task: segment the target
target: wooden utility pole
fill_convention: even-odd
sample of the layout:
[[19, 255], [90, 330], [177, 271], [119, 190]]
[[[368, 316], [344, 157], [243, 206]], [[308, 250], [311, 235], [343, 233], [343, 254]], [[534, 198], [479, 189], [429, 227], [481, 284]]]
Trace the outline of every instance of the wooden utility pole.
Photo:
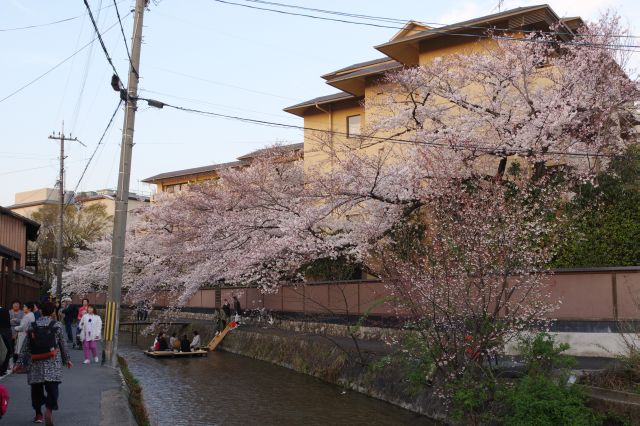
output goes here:
[[85, 145], [76, 138], [71, 137], [71, 133], [68, 138], [64, 133], [64, 122], [63, 120], [61, 132], [59, 132], [57, 136], [53, 134], [48, 137], [49, 139], [58, 140], [60, 141], [60, 172], [58, 184], [59, 192], [59, 218], [56, 248], [57, 253], [56, 272], [56, 299], [61, 301], [62, 285], [63, 259], [63, 246], [64, 214], [65, 195], [64, 184], [64, 175], [65, 171], [64, 166], [64, 161], [65, 157], [64, 152], [64, 144], [65, 140], [70, 141], [75, 141]]
[[128, 82], [126, 93], [126, 102], [121, 149], [113, 228], [112, 251], [110, 264], [109, 283], [105, 320], [105, 361], [113, 367], [117, 367], [117, 354], [120, 305], [126, 232], [133, 140], [135, 117], [137, 106], [137, 95], [144, 11], [148, 0], [136, 0], [132, 41], [131, 61], [129, 65]]

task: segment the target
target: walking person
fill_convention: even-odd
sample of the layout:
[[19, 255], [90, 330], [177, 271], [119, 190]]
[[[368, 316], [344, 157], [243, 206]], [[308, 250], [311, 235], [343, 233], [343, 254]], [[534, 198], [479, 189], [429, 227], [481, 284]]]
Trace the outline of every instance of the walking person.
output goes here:
[[12, 331], [9, 310], [3, 307], [0, 307], [0, 337], [4, 347], [4, 351], [0, 351], [0, 376], [5, 375], [9, 366], [9, 362], [12, 358], [13, 351], [12, 336]]
[[15, 359], [17, 363], [19, 356], [29, 328], [31, 323], [35, 322], [35, 317], [33, 311], [35, 306], [33, 302], [26, 302], [23, 307], [23, 312], [24, 314], [19, 325], [13, 328], [17, 333], [16, 346], [15, 344], [14, 353], [16, 354]]
[[34, 315], [35, 320], [39, 319], [41, 317], [40, 306], [41, 302], [35, 301], [33, 303], [33, 307], [32, 311]]
[[[10, 317], [10, 321], [12, 332], [12, 348], [15, 348], [16, 344], [17, 334], [18, 333], [15, 329], [16, 326], [19, 326], [22, 319], [24, 315], [21, 302], [16, 299], [11, 302], [11, 310], [9, 311]], [[14, 364], [17, 359], [17, 355], [13, 353], [13, 360]]]
[[80, 337], [82, 344], [85, 359], [83, 363], [86, 364], [90, 364], [90, 356], [93, 355], [94, 362], [99, 362], [99, 359], [97, 355], [97, 342], [101, 339], [102, 322], [101, 318], [95, 313], [95, 307], [89, 304], [80, 322]]
[[72, 300], [69, 296], [62, 299], [62, 304], [61, 313], [63, 317], [63, 322], [67, 338], [67, 342], [73, 346], [75, 346], [73, 335], [73, 328], [72, 330], [73, 321], [77, 318], [78, 314], [78, 309], [77, 305], [71, 304]]
[[[72, 363], [65, 342], [62, 325], [53, 319], [55, 308], [54, 303], [46, 302], [41, 305], [41, 317], [36, 322], [31, 324], [25, 337], [17, 367], [27, 368], [27, 375], [28, 383], [31, 387], [31, 394], [32, 406], [35, 411], [34, 423], [40, 423], [44, 420], [47, 425], [53, 425], [53, 411], [58, 409], [58, 401], [59, 391], [58, 387], [62, 380], [62, 368], [64, 364], [71, 369]], [[43, 404], [46, 408], [44, 417], [42, 410]]]

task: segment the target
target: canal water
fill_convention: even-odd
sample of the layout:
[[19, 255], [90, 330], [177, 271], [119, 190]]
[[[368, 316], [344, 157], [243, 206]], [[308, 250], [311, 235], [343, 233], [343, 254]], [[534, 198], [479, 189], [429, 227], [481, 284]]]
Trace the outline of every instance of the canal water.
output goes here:
[[303, 374], [265, 362], [225, 352], [211, 352], [204, 358], [170, 359], [154, 359], [144, 355], [140, 347], [126, 344], [120, 348], [120, 352], [127, 360], [131, 371], [143, 387], [144, 398], [152, 426], [203, 425], [360, 425], [435, 425], [429, 419], [378, 400], [327, 383]]

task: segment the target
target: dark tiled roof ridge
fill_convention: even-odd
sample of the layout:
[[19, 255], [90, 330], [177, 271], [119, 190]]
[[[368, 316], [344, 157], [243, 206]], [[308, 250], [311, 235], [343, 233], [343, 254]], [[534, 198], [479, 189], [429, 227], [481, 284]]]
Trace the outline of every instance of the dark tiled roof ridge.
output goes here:
[[213, 171], [225, 168], [249, 164], [245, 161], [231, 161], [233, 162], [228, 162], [209, 165], [192, 168], [173, 171], [161, 173], [142, 180], [142, 182], [148, 183], [152, 183], [157, 180], [166, 178], [189, 175], [204, 173]]
[[275, 149], [280, 151], [284, 151], [295, 150], [304, 148], [304, 142], [298, 143], [272, 146], [259, 149], [253, 151], [238, 157], [238, 160], [243, 160], [247, 158], [255, 157], [255, 156], [267, 151], [271, 149]]
[[350, 70], [377, 64], [389, 61], [393, 61], [393, 59], [387, 56], [379, 58], [354, 64], [353, 64], [331, 72], [328, 72], [320, 77], [326, 79], [330, 76]]
[[439, 27], [426, 30], [398, 39], [383, 43], [376, 47], [395, 44], [405, 42], [403, 41], [418, 39], [422, 37], [448, 31], [459, 27], [463, 27], [475, 24], [480, 24], [484, 22], [493, 20], [508, 16], [515, 13], [535, 10], [542, 8], [547, 8], [555, 14], [549, 5], [545, 3], [528, 6], [523, 6], [492, 14]]
[[294, 105], [284, 108], [285, 111], [296, 108], [304, 106], [311, 106], [317, 103], [323, 103], [323, 102], [339, 100], [344, 99], [355, 98], [357, 97], [347, 92], [341, 91], [340, 92], [328, 95], [317, 97]]

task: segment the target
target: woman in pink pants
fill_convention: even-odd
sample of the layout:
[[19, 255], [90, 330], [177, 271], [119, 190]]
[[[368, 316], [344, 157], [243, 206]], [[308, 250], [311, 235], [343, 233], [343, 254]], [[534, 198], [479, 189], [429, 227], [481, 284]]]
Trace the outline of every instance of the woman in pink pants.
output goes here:
[[91, 356], [92, 355], [95, 362], [99, 362], [99, 359], [97, 355], [97, 342], [101, 339], [102, 322], [101, 318], [95, 313], [95, 309], [93, 305], [88, 305], [85, 313], [82, 317], [80, 324], [81, 331], [80, 332], [81, 341], [83, 342], [83, 350], [85, 359], [83, 364], [89, 364]]

